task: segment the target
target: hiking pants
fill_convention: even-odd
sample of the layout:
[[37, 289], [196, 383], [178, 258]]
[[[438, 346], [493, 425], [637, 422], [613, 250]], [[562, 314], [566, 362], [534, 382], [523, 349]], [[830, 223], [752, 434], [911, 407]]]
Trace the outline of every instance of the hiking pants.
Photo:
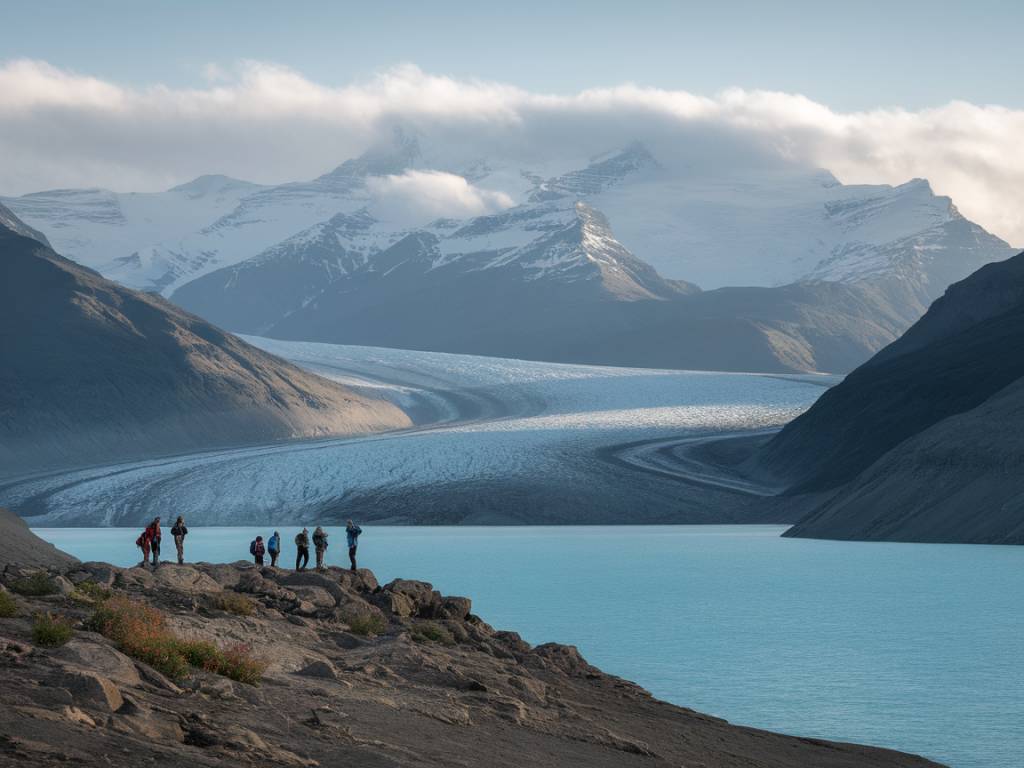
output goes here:
[[271, 565], [272, 567], [276, 567], [278, 558], [280, 553], [276, 551], [270, 551]]
[[325, 548], [316, 548], [316, 568], [319, 569], [323, 568], [323, 564], [325, 552]]
[[256, 555], [255, 554], [254, 559], [255, 564], [260, 566], [264, 565], [264, 557], [261, 555]]
[[177, 559], [179, 564], [182, 564], [184, 561], [184, 552], [183, 548], [184, 542], [184, 536], [178, 535], [174, 536], [174, 540], [177, 554]]
[[296, 564], [296, 570], [303, 570], [308, 566], [309, 554], [308, 547], [299, 547], [297, 551]]
[[151, 544], [152, 560], [153, 565], [157, 565], [159, 561], [160, 551], [160, 539], [154, 539]]
[[355, 571], [357, 567], [356, 562], [356, 558], [357, 546], [351, 546], [348, 550], [351, 566], [351, 570]]

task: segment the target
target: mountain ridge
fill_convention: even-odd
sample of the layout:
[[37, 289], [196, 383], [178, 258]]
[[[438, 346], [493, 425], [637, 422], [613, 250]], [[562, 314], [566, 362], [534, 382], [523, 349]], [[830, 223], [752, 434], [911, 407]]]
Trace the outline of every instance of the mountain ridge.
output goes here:
[[141, 458], [183, 451], [318, 435], [359, 433], [408, 426], [408, 417], [390, 403], [373, 400], [309, 373], [257, 349], [160, 298], [124, 288], [63, 257], [37, 241], [0, 226], [0, 334], [5, 361], [0, 374], [0, 464], [5, 475], [82, 465], [82, 456], [92, 462]]

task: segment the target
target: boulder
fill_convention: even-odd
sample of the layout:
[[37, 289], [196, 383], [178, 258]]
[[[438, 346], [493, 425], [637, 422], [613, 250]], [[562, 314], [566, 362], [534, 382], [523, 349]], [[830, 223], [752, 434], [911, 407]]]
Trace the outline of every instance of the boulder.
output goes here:
[[437, 618], [461, 621], [466, 619], [471, 612], [472, 604], [470, 598], [453, 596], [448, 596], [443, 598], [437, 613]]
[[400, 579], [396, 579], [384, 586], [383, 591], [402, 595], [409, 599], [415, 609], [413, 615], [425, 618], [432, 618], [436, 617], [441, 606], [442, 600], [440, 593], [433, 589], [431, 584], [419, 581]]
[[219, 584], [225, 589], [235, 588], [239, 582], [240, 577], [244, 572], [235, 566], [228, 564], [214, 564], [202, 563], [194, 566], [203, 572]]
[[154, 571], [153, 575], [157, 586], [177, 592], [189, 594], [207, 594], [218, 593], [222, 591], [221, 585], [211, 577], [191, 566], [165, 563]]
[[278, 579], [277, 584], [293, 589], [299, 595], [298, 587], [314, 587], [328, 592], [333, 598], [332, 605], [350, 601], [353, 597], [352, 593], [342, 585], [341, 581], [325, 573], [304, 571], [290, 573]]
[[335, 607], [337, 603], [335, 598], [324, 588], [317, 586], [297, 586], [292, 589], [300, 601], [312, 603], [315, 607], [325, 609], [331, 609]]
[[313, 660], [297, 672], [299, 675], [321, 679], [328, 679], [333, 680], [338, 678], [338, 670], [328, 660]]
[[68, 574], [71, 581], [77, 584], [83, 581], [92, 581], [102, 587], [108, 588], [113, 586], [115, 580], [118, 573], [118, 569], [106, 563], [90, 561], [78, 564], [75, 570]]
[[70, 692], [73, 701], [76, 705], [90, 709], [112, 712], [116, 712], [124, 704], [124, 700], [117, 686], [108, 678], [90, 671], [69, 668], [62, 671], [59, 676], [58, 685]]
[[55, 658], [75, 667], [95, 672], [119, 684], [131, 687], [140, 685], [141, 679], [135, 662], [106, 643], [76, 637], [66, 644], [52, 652]]
[[416, 611], [416, 607], [410, 598], [404, 594], [397, 592], [383, 591], [372, 597], [373, 602], [384, 610], [389, 612], [396, 616], [405, 618], [413, 616]]
[[152, 588], [155, 583], [155, 579], [153, 573], [146, 567], [136, 566], [131, 568], [125, 569], [120, 572], [121, 582], [126, 588], [130, 588], [134, 587], [144, 589]]

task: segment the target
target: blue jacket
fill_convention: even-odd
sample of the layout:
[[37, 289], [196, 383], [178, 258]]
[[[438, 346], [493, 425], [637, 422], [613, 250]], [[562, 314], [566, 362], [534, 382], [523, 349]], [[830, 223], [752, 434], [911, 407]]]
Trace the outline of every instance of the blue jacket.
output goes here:
[[362, 531], [358, 525], [350, 527], [346, 527], [347, 541], [349, 547], [356, 547], [358, 538]]
[[271, 536], [268, 542], [267, 549], [270, 552], [275, 553], [280, 551], [280, 537], [276, 534]]

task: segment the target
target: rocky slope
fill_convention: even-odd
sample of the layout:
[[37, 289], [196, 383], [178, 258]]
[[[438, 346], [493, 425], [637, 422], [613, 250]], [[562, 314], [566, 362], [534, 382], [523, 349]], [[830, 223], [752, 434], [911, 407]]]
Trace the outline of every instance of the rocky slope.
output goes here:
[[7, 564], [17, 563], [28, 566], [53, 567], [68, 566], [76, 560], [33, 534], [26, 523], [17, 515], [0, 507], [0, 563]]
[[[40, 597], [15, 597], [18, 616], [0, 619], [0, 678], [5, 700], [0, 712], [0, 762], [7, 764], [106, 766], [113, 757], [118, 765], [223, 766], [256, 763], [290, 766], [574, 766], [599, 767], [700, 765], [719, 768], [917, 768], [935, 764], [918, 757], [880, 749], [785, 736], [743, 727], [659, 701], [637, 685], [605, 674], [587, 663], [573, 647], [551, 644], [532, 647], [513, 632], [495, 630], [472, 613], [469, 598], [442, 596], [424, 582], [396, 580], [381, 587], [370, 571], [293, 572], [244, 564], [119, 569], [98, 562], [56, 568], [42, 578], [56, 594]], [[100, 603], [110, 610], [124, 610], [124, 597], [158, 609], [176, 638], [244, 648], [266, 666], [258, 686], [235, 681], [194, 666], [175, 681], [126, 653], [136, 652], [91, 629], [114, 633], [89, 621]], [[33, 639], [30, 616], [39, 611], [62, 613], [74, 629], [67, 644], [47, 649]], [[2, 584], [17, 590], [30, 571], [10, 564], [3, 570]]]
[[759, 464], [791, 483], [789, 503], [805, 505], [808, 513], [787, 535], [832, 538], [995, 543], [1024, 543], [1024, 477], [1020, 436], [1024, 421], [1024, 308], [1024, 257], [1024, 253], [1007, 261], [987, 266], [950, 288], [907, 333], [822, 396], [812, 408], [792, 422], [760, 452]]
[[60, 256], [40, 242], [0, 226], [0, 475], [13, 475], [52, 468], [304, 436], [361, 433], [409, 425], [406, 415], [390, 403], [366, 398], [265, 353], [154, 296], [126, 289]]

